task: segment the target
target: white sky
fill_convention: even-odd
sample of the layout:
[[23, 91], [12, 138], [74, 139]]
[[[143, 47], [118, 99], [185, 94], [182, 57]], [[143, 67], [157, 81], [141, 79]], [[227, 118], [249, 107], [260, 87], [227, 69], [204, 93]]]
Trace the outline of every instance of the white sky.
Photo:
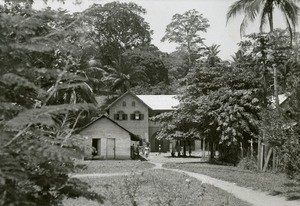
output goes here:
[[[239, 28], [243, 16], [239, 16], [229, 21], [226, 27], [226, 14], [229, 8], [229, 6], [237, 0], [118, 0], [121, 2], [134, 2], [146, 9], [147, 13], [144, 17], [147, 22], [149, 23], [151, 28], [154, 32], [152, 38], [153, 38], [152, 43], [158, 47], [162, 52], [170, 52], [174, 51], [177, 45], [175, 44], [166, 42], [162, 43], [161, 40], [165, 33], [166, 25], [170, 23], [173, 15], [177, 13], [181, 14], [191, 9], [195, 9], [202, 13], [204, 17], [208, 19], [210, 24], [207, 33], [203, 33], [202, 37], [204, 37], [206, 45], [216, 44], [220, 44], [220, 57], [225, 60], [230, 58], [237, 50], [237, 43], [241, 40]], [[112, 1], [110, 0], [76, 0], [81, 2], [78, 6], [74, 4], [75, 0], [65, 0], [65, 4], [59, 4], [53, 0], [48, 0], [48, 5], [55, 9], [56, 8], [61, 7], [72, 12], [84, 10], [94, 3], [103, 4]], [[280, 27], [285, 28], [284, 22], [280, 16], [275, 14], [275, 27]], [[246, 33], [258, 32], [258, 26], [255, 22], [254, 24], [250, 24]], [[44, 6], [43, 0], [35, 0], [35, 4], [36, 8], [40, 8]]]

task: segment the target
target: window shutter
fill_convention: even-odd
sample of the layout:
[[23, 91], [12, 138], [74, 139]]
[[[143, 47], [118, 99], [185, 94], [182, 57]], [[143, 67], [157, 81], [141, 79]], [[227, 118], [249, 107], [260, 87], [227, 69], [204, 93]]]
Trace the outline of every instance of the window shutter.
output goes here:
[[118, 120], [118, 114], [114, 114], [114, 120]]
[[144, 114], [140, 114], [140, 118], [138, 119], [143, 120], [144, 118]]
[[123, 114], [123, 120], [127, 120], [128, 119], [128, 115], [127, 114]]
[[134, 120], [135, 114], [130, 114], [130, 119], [133, 120]]

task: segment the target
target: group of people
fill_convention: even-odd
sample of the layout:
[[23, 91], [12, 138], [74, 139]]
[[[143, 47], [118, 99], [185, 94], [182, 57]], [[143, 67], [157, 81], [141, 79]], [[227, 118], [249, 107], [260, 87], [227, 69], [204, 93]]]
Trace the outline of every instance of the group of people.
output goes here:
[[150, 147], [149, 143], [147, 143], [143, 146], [134, 145], [131, 145], [131, 158], [134, 159], [138, 158], [141, 154], [145, 155], [145, 156], [147, 159], [150, 153]]

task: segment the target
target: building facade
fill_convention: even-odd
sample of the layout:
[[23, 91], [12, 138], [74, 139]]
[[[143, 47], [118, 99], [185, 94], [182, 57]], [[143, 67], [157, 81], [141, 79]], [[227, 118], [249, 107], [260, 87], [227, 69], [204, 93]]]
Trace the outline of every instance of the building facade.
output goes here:
[[170, 146], [169, 141], [165, 140], [157, 140], [156, 135], [160, 129], [160, 124], [150, 121], [149, 118], [162, 113], [172, 111], [179, 105], [179, 101], [177, 100], [175, 95], [136, 95], [131, 92], [127, 92], [121, 96], [106, 108], [108, 117], [114, 120], [120, 125], [141, 138], [143, 144], [150, 143], [150, 148], [152, 152], [157, 152], [159, 151], [166, 152], [170, 150]]
[[101, 116], [101, 117], [93, 121], [84, 127], [79, 133], [80, 135], [84, 137], [85, 144], [84, 159], [101, 159], [103, 160], [108, 159], [131, 159], [132, 155], [132, 146], [138, 144], [140, 139], [135, 135], [123, 127], [118, 124], [114, 121], [105, 116]]

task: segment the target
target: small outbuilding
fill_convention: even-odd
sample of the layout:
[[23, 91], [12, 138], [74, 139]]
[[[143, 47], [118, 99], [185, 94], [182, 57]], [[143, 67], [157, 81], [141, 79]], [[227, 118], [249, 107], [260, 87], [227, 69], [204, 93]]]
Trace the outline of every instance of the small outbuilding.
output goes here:
[[104, 115], [91, 122], [82, 129], [79, 134], [85, 138], [85, 147], [84, 158], [87, 159], [131, 159], [133, 155], [133, 147], [138, 146], [140, 139], [137, 135], [135, 135], [108, 117]]

